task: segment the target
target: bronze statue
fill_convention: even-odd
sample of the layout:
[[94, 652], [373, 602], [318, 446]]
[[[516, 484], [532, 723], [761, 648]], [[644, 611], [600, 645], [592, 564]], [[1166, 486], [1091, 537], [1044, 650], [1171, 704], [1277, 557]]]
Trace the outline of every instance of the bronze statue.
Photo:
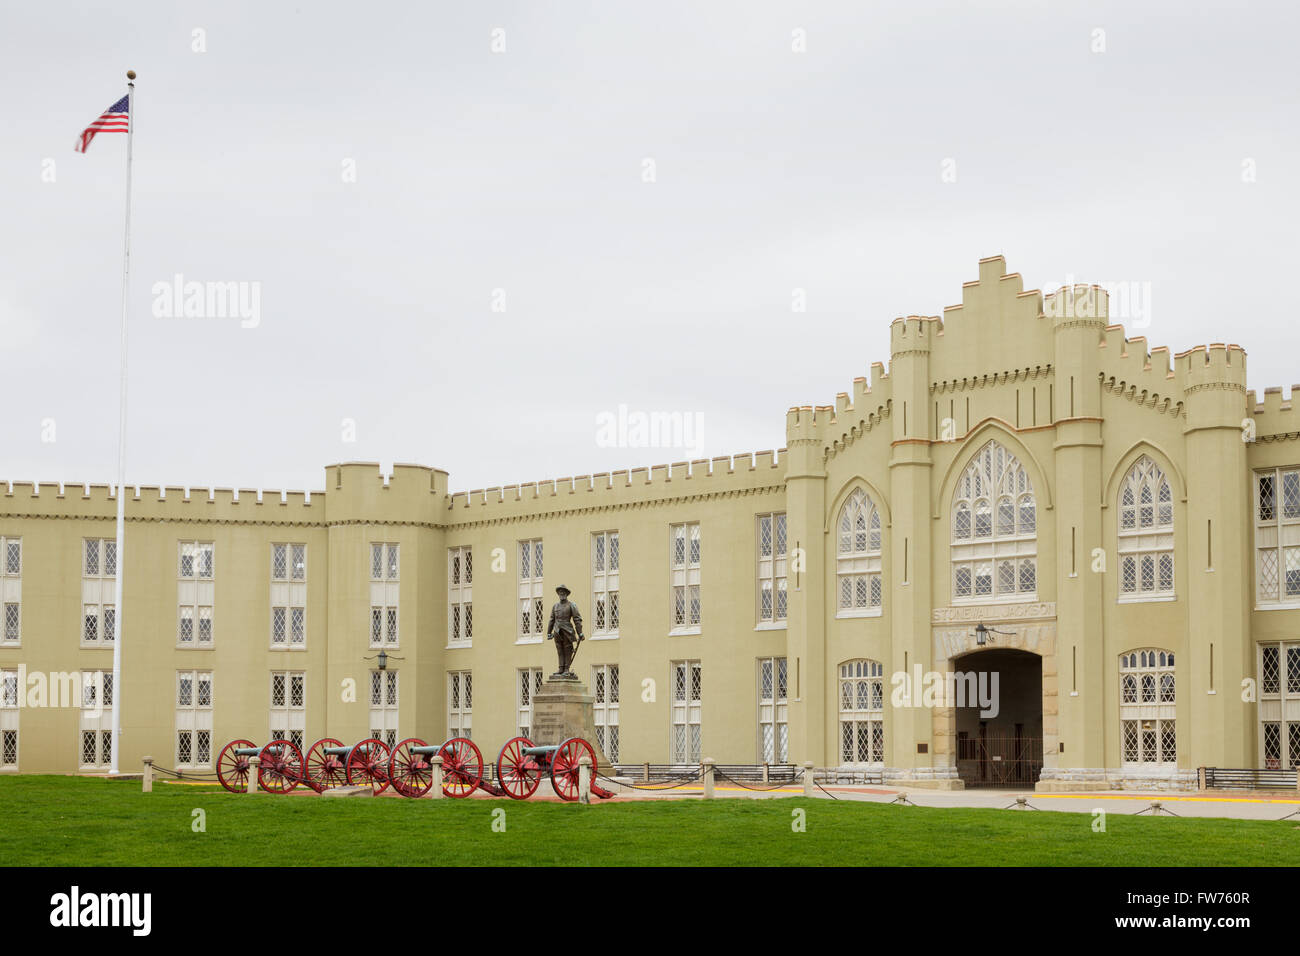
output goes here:
[[567, 600], [571, 590], [561, 584], [555, 590], [560, 599], [553, 607], [547, 629], [547, 639], [555, 639], [560, 669], [552, 677], [575, 677], [571, 669], [572, 663], [579, 643], [585, 639], [582, 630], [582, 621], [577, 605]]

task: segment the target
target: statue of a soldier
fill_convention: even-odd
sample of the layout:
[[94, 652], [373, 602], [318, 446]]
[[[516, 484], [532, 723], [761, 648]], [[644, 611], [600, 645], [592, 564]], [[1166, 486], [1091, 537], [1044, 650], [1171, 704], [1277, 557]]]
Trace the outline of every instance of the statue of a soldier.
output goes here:
[[570, 590], [561, 584], [555, 589], [560, 600], [553, 606], [547, 630], [547, 639], [555, 639], [559, 663], [558, 671], [554, 676], [574, 676], [571, 667], [579, 643], [585, 639], [582, 630], [582, 620], [577, 606], [568, 600]]

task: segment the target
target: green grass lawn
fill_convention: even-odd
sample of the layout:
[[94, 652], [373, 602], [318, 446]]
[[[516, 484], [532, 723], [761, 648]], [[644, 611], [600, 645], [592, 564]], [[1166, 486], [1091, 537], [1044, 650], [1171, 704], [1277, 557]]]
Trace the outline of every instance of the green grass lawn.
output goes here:
[[[686, 800], [583, 805], [495, 800], [320, 799], [314, 796], [229, 795], [218, 788], [156, 784], [154, 794], [142, 795], [139, 782], [53, 776], [0, 777], [0, 865], [152, 866], [290, 865], [786, 865], [1103, 865], [1300, 866], [1300, 826], [1296, 821], [1278, 822], [1107, 815], [1105, 834], [1092, 831], [1092, 814], [904, 807], [812, 798]], [[791, 830], [796, 809], [806, 811], [806, 833]], [[196, 808], [206, 813], [206, 833], [191, 830]], [[505, 810], [505, 832], [493, 832], [493, 811]]]

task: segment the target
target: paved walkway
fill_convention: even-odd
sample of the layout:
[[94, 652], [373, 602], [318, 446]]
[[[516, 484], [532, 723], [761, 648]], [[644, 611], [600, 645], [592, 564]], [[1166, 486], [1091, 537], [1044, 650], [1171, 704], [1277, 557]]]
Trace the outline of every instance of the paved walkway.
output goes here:
[[[1300, 810], [1300, 793], [1292, 792], [1186, 792], [1174, 793], [1122, 791], [1039, 794], [1031, 790], [996, 790], [980, 789], [960, 791], [908, 790], [874, 787], [832, 785], [814, 790], [815, 798], [828, 799], [828, 793], [836, 799], [890, 804], [904, 793], [909, 802], [919, 806], [941, 808], [981, 808], [1004, 809], [1016, 806], [1018, 797], [1025, 797], [1027, 806], [1038, 810], [1089, 813], [1101, 808], [1109, 813], [1130, 814], [1149, 809], [1154, 801], [1160, 803], [1166, 812], [1181, 816], [1276, 820]], [[760, 798], [802, 796], [802, 784], [765, 791], [748, 790], [733, 783], [715, 785], [716, 797]], [[670, 790], [635, 790], [636, 796], [645, 798], [702, 797], [702, 785], [692, 784]], [[1300, 814], [1294, 821], [1300, 825]]]

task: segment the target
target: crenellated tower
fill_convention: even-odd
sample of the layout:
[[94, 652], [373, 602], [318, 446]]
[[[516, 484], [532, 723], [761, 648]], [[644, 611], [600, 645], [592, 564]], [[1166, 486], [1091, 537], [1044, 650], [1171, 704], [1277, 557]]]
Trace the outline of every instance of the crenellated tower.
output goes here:
[[[932, 663], [931, 620], [932, 591], [931, 466], [932, 419], [928, 413], [931, 357], [935, 337], [942, 334], [943, 322], [937, 317], [909, 316], [892, 322], [890, 376], [893, 383], [893, 407], [890, 452], [890, 495], [893, 524], [888, 531], [892, 659], [897, 669], [910, 673], [916, 664], [929, 671]], [[886, 766], [912, 769], [903, 776], [923, 778], [932, 775], [934, 755], [930, 746], [932, 715], [919, 705], [894, 711], [895, 718], [887, 728]]]
[[[1107, 739], [1096, 730], [1113, 724], [1113, 697], [1106, 683], [1108, 669], [1104, 638], [1104, 575], [1097, 570], [1097, 553], [1103, 546], [1102, 510], [1097, 507], [1103, 496], [1103, 431], [1100, 346], [1108, 323], [1109, 303], [1106, 291], [1096, 286], [1077, 285], [1063, 288], [1043, 299], [1044, 316], [1053, 322], [1055, 368], [1053, 421], [1056, 431], [1055, 460], [1057, 555], [1057, 659], [1071, 669], [1068, 679], [1044, 673], [1044, 737], [1058, 737], [1058, 754], [1044, 754], [1045, 779], [1058, 764], [1104, 778]], [[1071, 687], [1070, 693], [1060, 693], [1062, 686]], [[1049, 685], [1058, 692], [1049, 697]]]
[[828, 694], [826, 651], [826, 598], [822, 584], [827, 578], [827, 543], [825, 531], [826, 483], [824, 452], [836, 416], [833, 406], [805, 406], [792, 408], [787, 412], [786, 503], [789, 541], [803, 557], [803, 569], [793, 568], [787, 620], [787, 654], [794, 691], [789, 707], [790, 757], [795, 762], [810, 760], [820, 763], [827, 748], [826, 723], [823, 714]]
[[1241, 705], [1240, 690], [1242, 678], [1254, 675], [1253, 644], [1250, 633], [1253, 558], [1250, 475], [1242, 426], [1246, 413], [1246, 355], [1239, 346], [1216, 343], [1178, 354], [1175, 366], [1184, 394], [1188, 497], [1188, 650], [1190, 742], [1190, 766], [1250, 767], [1254, 748], [1250, 709]]

